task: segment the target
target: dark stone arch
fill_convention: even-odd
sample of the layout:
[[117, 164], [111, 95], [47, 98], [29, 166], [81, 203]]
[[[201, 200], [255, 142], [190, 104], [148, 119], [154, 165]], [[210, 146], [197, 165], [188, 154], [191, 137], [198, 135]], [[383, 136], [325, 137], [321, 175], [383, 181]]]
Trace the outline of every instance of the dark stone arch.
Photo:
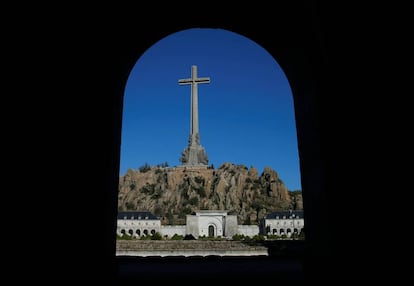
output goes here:
[[[314, 24], [313, 3], [305, 8], [291, 10], [277, 9], [268, 9], [264, 16], [248, 22], [244, 17], [237, 18], [233, 13], [215, 17], [189, 14], [177, 15], [176, 20], [168, 21], [168, 25], [150, 25], [142, 13], [134, 13], [133, 17], [124, 17], [118, 22], [107, 21], [108, 17], [100, 16], [79, 18], [80, 24], [65, 41], [76, 43], [62, 53], [71, 58], [60, 64], [66, 68], [68, 63], [72, 69], [63, 86], [68, 94], [61, 94], [60, 99], [65, 103], [68, 113], [61, 118], [71, 118], [70, 128], [64, 128], [64, 138], [70, 138], [74, 143], [67, 158], [71, 160], [78, 166], [75, 172], [71, 167], [73, 189], [83, 186], [88, 192], [68, 195], [61, 211], [73, 214], [66, 221], [69, 226], [76, 230], [84, 219], [84, 215], [92, 210], [99, 215], [93, 226], [101, 231], [98, 241], [92, 245], [84, 245], [84, 241], [75, 236], [68, 235], [72, 244], [79, 240], [79, 246], [76, 257], [87, 255], [97, 262], [98, 276], [102, 273], [116, 273], [117, 266], [114, 262], [117, 203], [117, 192], [119, 173], [119, 150], [121, 134], [123, 94], [129, 73], [140, 56], [156, 42], [173, 33], [186, 29], [199, 27], [224, 29], [241, 34], [256, 42], [268, 51], [281, 66], [291, 85], [294, 101], [305, 213], [307, 256], [313, 261], [315, 257], [322, 257], [329, 254], [331, 249], [329, 242], [331, 227], [328, 214], [339, 213], [330, 209], [326, 197], [328, 188], [335, 189], [336, 185], [327, 184], [324, 166], [327, 149], [321, 148], [324, 132], [332, 130], [320, 123], [327, 114], [322, 114], [319, 101], [332, 96], [322, 70], [327, 67], [324, 57], [324, 43], [319, 40], [320, 32]], [[151, 14], [152, 23], [156, 22], [163, 23], [162, 15]], [[341, 193], [332, 191], [329, 198], [336, 202], [332, 197], [339, 198]], [[314, 266], [316, 274], [324, 268]], [[77, 212], [73, 212], [73, 206], [79, 206]], [[57, 165], [61, 166], [62, 158]]]
[[[201, 25], [195, 26], [191, 24], [178, 27], [173, 26], [160, 30], [155, 30], [149, 38], [145, 38], [143, 42], [131, 42], [128, 48], [128, 53], [124, 53], [123, 77], [119, 78], [118, 96], [118, 105], [122, 107], [122, 97], [128, 74], [143, 53], [159, 40], [177, 32], [197, 27], [206, 28], [218, 27], [222, 29], [237, 33], [248, 38], [263, 47], [280, 65], [288, 80], [292, 90], [296, 120], [297, 136], [300, 158], [302, 185], [304, 190], [303, 199], [306, 206], [306, 214], [313, 214], [308, 217], [315, 217], [319, 223], [313, 223], [312, 219], [306, 218], [306, 223], [310, 232], [315, 228], [315, 235], [310, 237], [316, 240], [309, 244], [317, 247], [322, 247], [328, 251], [329, 244], [323, 242], [328, 239], [328, 228], [323, 228], [322, 225], [327, 225], [327, 218], [322, 214], [327, 207], [324, 197], [325, 189], [323, 182], [324, 171], [319, 156], [321, 152], [319, 138], [311, 134], [319, 134], [315, 130], [319, 118], [315, 118], [317, 105], [315, 94], [315, 67], [318, 73], [318, 67], [312, 66], [307, 56], [318, 57], [323, 55], [303, 54], [293, 47], [300, 43], [306, 46], [307, 45], [298, 38], [298, 34], [281, 30], [270, 36], [268, 32], [248, 29], [244, 26], [240, 26], [229, 23], [217, 23], [213, 20], [200, 21]], [[281, 40], [277, 46], [273, 41], [274, 37]], [[123, 109], [117, 109], [119, 119]], [[317, 200], [312, 199], [315, 194], [319, 194]], [[299, 29], [299, 34], [305, 32]], [[118, 131], [120, 136], [120, 125]], [[321, 179], [316, 181], [315, 177]]]

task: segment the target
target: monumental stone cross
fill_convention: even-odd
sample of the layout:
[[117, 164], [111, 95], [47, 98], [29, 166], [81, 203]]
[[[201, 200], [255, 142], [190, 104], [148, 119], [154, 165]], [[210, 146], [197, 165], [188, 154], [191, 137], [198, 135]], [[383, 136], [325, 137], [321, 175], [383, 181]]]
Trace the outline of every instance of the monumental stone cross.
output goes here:
[[192, 66], [191, 78], [178, 80], [179, 85], [192, 85], [191, 94], [191, 102], [190, 125], [190, 129], [189, 144], [187, 148], [182, 152], [182, 156], [180, 160], [184, 165], [192, 166], [207, 165], [208, 161], [207, 156], [204, 149], [200, 144], [199, 126], [198, 107], [198, 84], [206, 83], [210, 83], [210, 77], [205, 77], [197, 78], [197, 65]]

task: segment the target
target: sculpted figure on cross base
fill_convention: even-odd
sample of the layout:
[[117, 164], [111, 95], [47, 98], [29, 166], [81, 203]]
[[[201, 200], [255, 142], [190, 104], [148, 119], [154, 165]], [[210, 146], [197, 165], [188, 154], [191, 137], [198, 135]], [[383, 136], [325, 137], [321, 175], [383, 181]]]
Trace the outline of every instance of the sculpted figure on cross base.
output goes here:
[[208, 164], [208, 160], [206, 152], [205, 152], [203, 148], [202, 150], [199, 150], [201, 151], [197, 153], [198, 161], [201, 164], [206, 165]]
[[187, 148], [183, 151], [182, 151], [180, 159], [179, 159], [182, 164], [188, 163], [188, 159], [189, 155], [188, 152], [188, 148]]

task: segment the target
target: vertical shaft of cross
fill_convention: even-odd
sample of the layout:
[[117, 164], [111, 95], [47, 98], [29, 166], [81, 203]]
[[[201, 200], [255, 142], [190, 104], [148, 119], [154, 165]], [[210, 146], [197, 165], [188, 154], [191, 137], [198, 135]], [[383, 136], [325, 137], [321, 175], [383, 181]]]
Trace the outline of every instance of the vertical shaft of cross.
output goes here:
[[197, 75], [197, 66], [193, 64], [191, 72], [191, 78], [187, 79], [182, 79], [178, 81], [179, 85], [185, 85], [192, 84], [191, 95], [191, 105], [190, 126], [190, 145], [199, 145], [199, 127], [198, 104], [198, 84], [205, 83], [210, 83], [210, 77], [198, 78]]
[[[193, 81], [192, 85], [191, 98], [191, 135], [192, 137], [199, 133], [198, 116], [198, 90], [197, 86], [198, 84], [196, 80], [197, 78], [197, 66], [193, 65], [192, 67], [192, 71], [191, 76]], [[194, 139], [193, 137], [193, 143], [194, 141], [195, 137]]]

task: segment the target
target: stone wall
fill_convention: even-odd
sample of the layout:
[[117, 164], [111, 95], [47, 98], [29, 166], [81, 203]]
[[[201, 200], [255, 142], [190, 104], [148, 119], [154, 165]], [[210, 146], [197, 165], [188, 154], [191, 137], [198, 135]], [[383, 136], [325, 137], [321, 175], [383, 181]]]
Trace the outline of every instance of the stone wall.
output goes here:
[[186, 232], [186, 226], [184, 225], [162, 225], [160, 228], [160, 233], [163, 237], [168, 236], [166, 237], [171, 238], [175, 234], [185, 236]]
[[173, 241], [165, 240], [155, 241], [147, 240], [117, 240], [116, 249], [116, 255], [119, 256], [208, 256], [212, 255], [219, 256], [249, 256], [268, 255], [268, 250], [265, 246], [257, 245], [251, 245], [238, 241], [210, 241], [188, 240]]
[[252, 237], [259, 234], [259, 226], [257, 225], [238, 225], [238, 229], [237, 233], [241, 235]]

